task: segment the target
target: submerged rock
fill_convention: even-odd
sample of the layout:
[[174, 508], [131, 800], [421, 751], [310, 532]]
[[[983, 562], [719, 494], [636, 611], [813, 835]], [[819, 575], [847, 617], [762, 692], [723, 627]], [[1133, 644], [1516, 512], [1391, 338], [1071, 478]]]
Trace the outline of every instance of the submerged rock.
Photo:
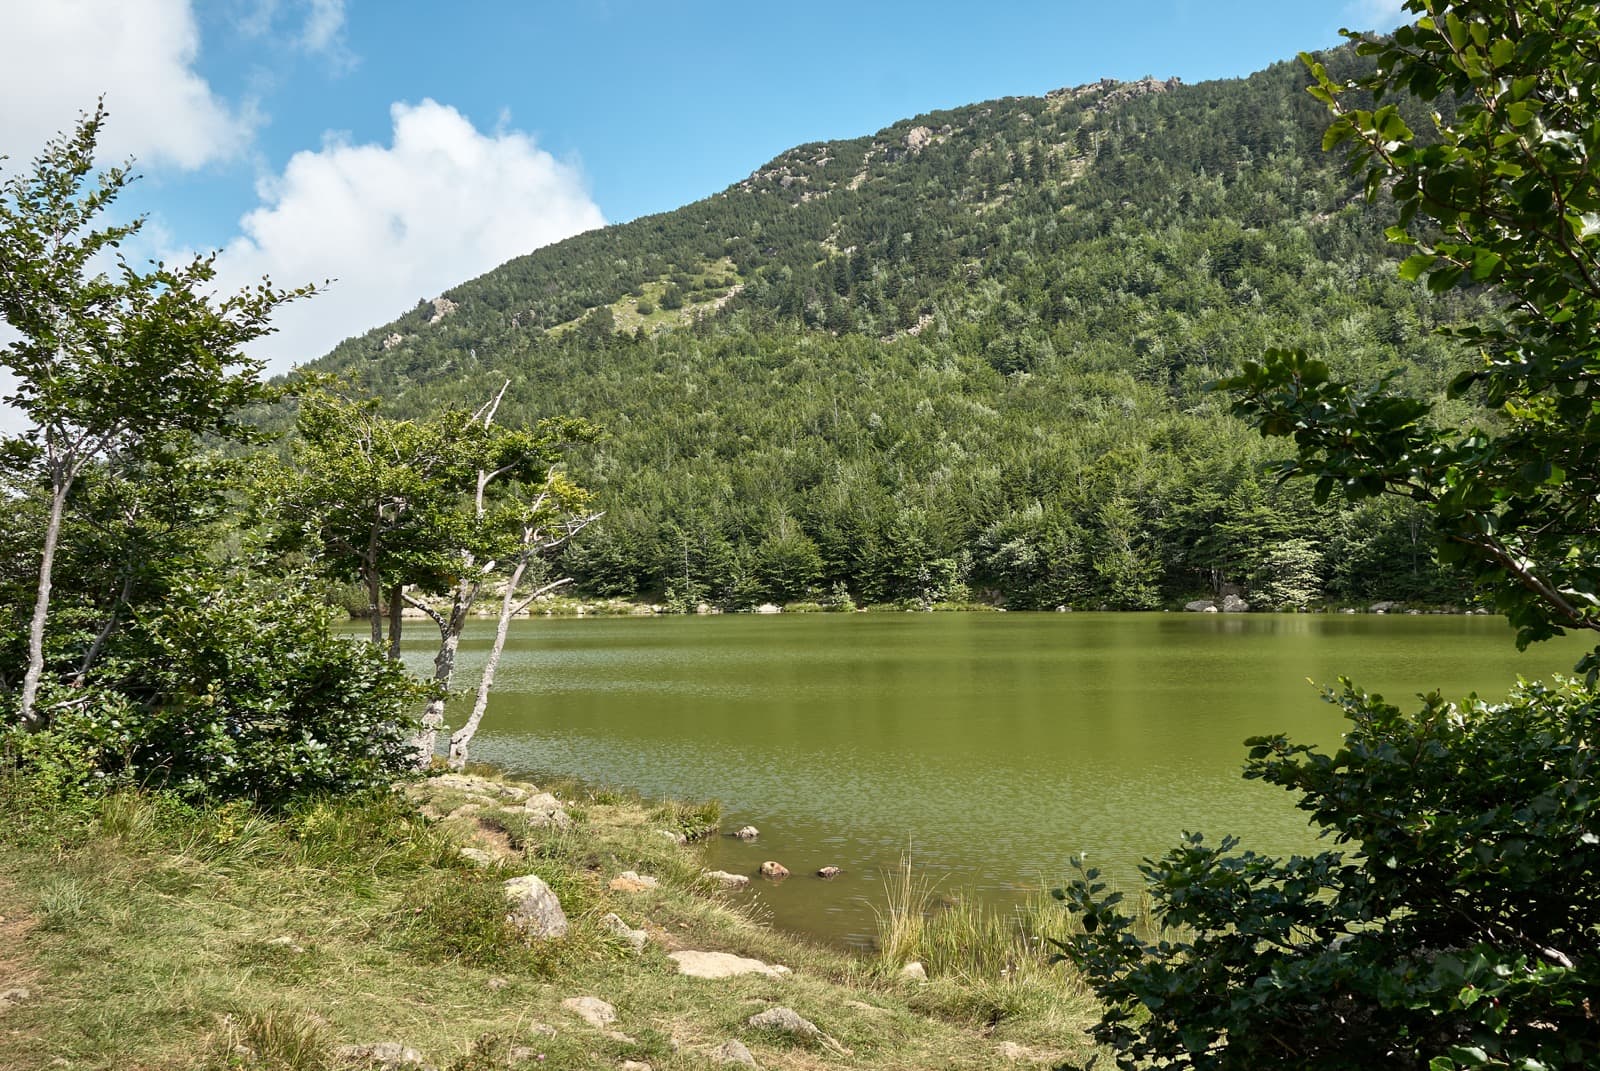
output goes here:
[[784, 866], [776, 861], [768, 860], [761, 863], [760, 872], [762, 876], [775, 881], [780, 881], [790, 876], [790, 871]]
[[742, 840], [749, 841], [756, 839], [759, 835], [759, 830], [752, 825], [747, 825], [735, 831], [732, 836]]
[[832, 865], [820, 867], [816, 873], [818, 877], [829, 881], [843, 873], [842, 868]]

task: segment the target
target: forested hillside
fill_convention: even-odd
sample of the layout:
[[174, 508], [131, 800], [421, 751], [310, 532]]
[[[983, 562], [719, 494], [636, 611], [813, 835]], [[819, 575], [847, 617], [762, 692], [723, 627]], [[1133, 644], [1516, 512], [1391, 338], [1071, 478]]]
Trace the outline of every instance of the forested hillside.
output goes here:
[[[1346, 373], [1400, 372], [1426, 391], [1462, 358], [1429, 333], [1437, 322], [1472, 316], [1471, 297], [1438, 297], [1398, 279], [1378, 208], [1320, 145], [1327, 113], [1304, 93], [1305, 69], [1288, 61], [1246, 79], [1185, 86], [1172, 82], [1106, 83], [926, 114], [860, 139], [798, 146], [724, 192], [676, 211], [589, 233], [517, 259], [339, 347], [316, 365], [383, 397], [392, 413], [417, 416], [451, 404], [474, 408], [510, 379], [502, 421], [571, 413], [599, 423], [607, 434], [571, 460], [575, 478], [596, 490], [607, 516], [569, 550], [568, 565], [588, 592], [736, 606], [811, 598], [917, 603], [984, 597], [1013, 608], [1152, 608], [1239, 584], [1256, 605], [1305, 605], [1325, 599], [1454, 599], [1457, 587], [1432, 565], [1424, 520], [1403, 502], [1319, 508], [1301, 486], [1278, 487], [1260, 466], [1282, 450], [1228, 415], [1228, 400], [1203, 386], [1271, 345], [1304, 346]], [[1362, 62], [1342, 51], [1323, 57], [1336, 74]]]

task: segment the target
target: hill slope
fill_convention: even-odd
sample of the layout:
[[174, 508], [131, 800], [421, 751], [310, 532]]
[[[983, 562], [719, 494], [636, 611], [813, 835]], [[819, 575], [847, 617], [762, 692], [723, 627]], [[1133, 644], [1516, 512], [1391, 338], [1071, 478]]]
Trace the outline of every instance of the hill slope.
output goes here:
[[[1184, 86], [1173, 82], [1105, 83], [923, 115], [862, 138], [796, 147], [724, 192], [678, 210], [579, 236], [504, 265], [331, 352], [317, 367], [351, 376], [404, 415], [451, 403], [475, 406], [509, 376], [508, 420], [571, 412], [604, 424], [610, 435], [572, 465], [601, 494], [609, 516], [572, 550], [569, 565], [594, 594], [643, 594], [737, 606], [847, 592], [859, 602], [926, 602], [980, 595], [1017, 607], [1149, 607], [1238, 584], [1267, 604], [1300, 604], [1321, 597], [1450, 598], [1450, 585], [1430, 565], [1419, 520], [1397, 504], [1376, 504], [1357, 514], [1314, 508], [1299, 488], [1277, 489], [1257, 474], [1268, 449], [1201, 386], [1269, 345], [1306, 345], [1346, 370], [1375, 373], [1397, 367], [1431, 385], [1452, 358], [1430, 327], [1475, 311], [1399, 283], [1382, 236], [1383, 207], [1369, 208], [1337, 162], [1319, 151], [1325, 115], [1305, 93], [1299, 64], [1283, 63], [1245, 79]], [[1335, 71], [1360, 61], [1342, 51], [1323, 57]]]

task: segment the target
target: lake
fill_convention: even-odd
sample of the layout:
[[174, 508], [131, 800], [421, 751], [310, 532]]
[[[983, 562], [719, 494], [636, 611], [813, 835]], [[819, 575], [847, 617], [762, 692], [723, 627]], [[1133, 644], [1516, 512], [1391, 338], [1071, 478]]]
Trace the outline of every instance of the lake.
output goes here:
[[[1308, 680], [1330, 685], [1342, 674], [1410, 709], [1418, 691], [1501, 696], [1515, 677], [1568, 672], [1584, 647], [1574, 638], [1518, 653], [1501, 618], [1464, 616], [958, 613], [533, 619], [515, 625], [472, 756], [532, 779], [556, 773], [659, 797], [721, 800], [725, 832], [753, 823], [762, 833], [753, 845], [718, 836], [704, 847], [707, 867], [752, 874], [765, 858], [783, 862], [796, 876], [778, 886], [756, 880], [753, 894], [776, 925], [853, 945], [870, 943], [887, 873], [904, 853], [945, 892], [1005, 904], [1065, 877], [1077, 852], [1132, 885], [1138, 859], [1164, 851], [1186, 830], [1240, 834], [1246, 846], [1273, 853], [1316, 846], [1287, 792], [1239, 778], [1246, 736], [1281, 731], [1303, 741], [1335, 743], [1344, 722]], [[464, 640], [459, 683], [474, 683], [493, 625], [478, 621]], [[428, 629], [413, 621], [407, 656], [426, 662]], [[824, 864], [844, 868], [831, 883], [810, 876]]]

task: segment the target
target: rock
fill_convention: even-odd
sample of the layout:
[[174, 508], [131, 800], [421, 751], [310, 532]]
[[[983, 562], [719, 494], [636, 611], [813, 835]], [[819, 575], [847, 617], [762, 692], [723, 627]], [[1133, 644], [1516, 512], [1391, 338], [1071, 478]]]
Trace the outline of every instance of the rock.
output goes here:
[[920, 961], [912, 961], [901, 968], [899, 974], [902, 979], [924, 982], [929, 979], [924, 966]]
[[[304, 954], [307, 950], [289, 937], [284, 935], [266, 941], [265, 945], [282, 948], [294, 955]], [[3, 996], [0, 996], [0, 1003], [3, 1003]]]
[[402, 344], [404, 340], [403, 336], [397, 333], [391, 333], [382, 340], [382, 348], [385, 352], [390, 351]]
[[591, 996], [584, 996], [562, 1000], [563, 1007], [596, 1028], [602, 1028], [616, 1021], [617, 1015], [615, 1008], [609, 1003]]
[[1355, 614], [1356, 610], [1353, 608], [1344, 608], [1339, 611], [1342, 614]]
[[1387, 613], [1397, 608], [1400, 604], [1394, 601], [1385, 600], [1371, 604], [1368, 609], [1372, 613]]
[[441, 296], [431, 300], [434, 312], [429, 321], [429, 325], [436, 325], [458, 308], [457, 303], [445, 297]]
[[768, 859], [761, 864], [760, 871], [762, 876], [775, 881], [780, 881], [790, 876], [790, 871], [780, 863]]
[[1189, 612], [1214, 612], [1216, 609], [1215, 603], [1211, 600], [1194, 600], [1185, 604], [1184, 609]]
[[751, 841], [755, 839], [759, 836], [759, 830], [755, 827], [751, 825], [747, 825], [735, 831], [732, 836], [745, 841]]
[[822, 1031], [814, 1024], [800, 1016], [790, 1008], [778, 1006], [756, 1014], [746, 1020], [746, 1025], [752, 1028], [784, 1034], [803, 1040], [819, 1040], [824, 1037]]
[[609, 882], [609, 887], [612, 891], [629, 892], [637, 892], [659, 888], [659, 882], [657, 878], [647, 875], [641, 875], [631, 870], [623, 872]]
[[736, 1040], [729, 1040], [712, 1052], [712, 1059], [722, 1065], [733, 1065], [749, 1067], [754, 1067], [758, 1066], [750, 1050], [742, 1043]]
[[750, 883], [750, 878], [745, 875], [734, 874], [723, 871], [717, 870], [704, 872], [704, 876], [721, 884], [724, 888], [733, 889], [747, 888]]
[[566, 829], [572, 825], [572, 821], [557, 799], [549, 793], [540, 793], [527, 799], [523, 808], [529, 818], [531, 824]]
[[507, 1054], [507, 1062], [512, 1065], [541, 1061], [545, 1055], [534, 1047], [518, 1045], [510, 1048]]
[[33, 994], [31, 990], [25, 987], [18, 986], [9, 988], [0, 992], [0, 1009], [25, 1003], [33, 999]]
[[790, 972], [752, 958], [738, 956], [730, 953], [686, 950], [669, 953], [669, 958], [676, 962], [679, 974], [704, 979], [718, 979], [750, 974], [757, 974], [769, 977], [782, 977]]
[[486, 986], [492, 991], [497, 991], [505, 989], [510, 984], [506, 979], [498, 977], [492, 977], [486, 981]]
[[782, 612], [781, 607], [775, 604], [769, 603], [763, 603], [755, 608], [753, 612], [757, 614], [777, 614]]
[[914, 154], [919, 153], [928, 145], [932, 143], [934, 136], [933, 131], [927, 126], [917, 126], [910, 129], [904, 137], [903, 144], [908, 151]]
[[843, 872], [841, 868], [837, 866], [829, 865], [819, 868], [816, 873], [819, 878], [826, 879], [832, 879], [838, 876]]
[[619, 1066], [620, 1071], [652, 1071], [651, 1065], [644, 1062], [631, 1060], [627, 1060], [622, 1062]]
[[479, 866], [487, 867], [493, 865], [496, 857], [491, 853], [483, 849], [472, 847], [460, 847], [457, 852], [461, 857]]
[[502, 884], [511, 909], [507, 919], [523, 934], [535, 938], [551, 938], [565, 935], [568, 929], [568, 921], [558, 898], [546, 883], [535, 874], [509, 879]]
[[418, 1068], [427, 1066], [420, 1052], [396, 1042], [381, 1042], [368, 1044], [338, 1046], [334, 1053], [336, 1060], [348, 1065], [383, 1069]]
[[1248, 612], [1250, 608], [1249, 603], [1237, 595], [1229, 594], [1224, 597], [1220, 606], [1221, 613], [1241, 613]]
[[603, 917], [600, 925], [609, 932], [621, 939], [636, 950], [642, 950], [648, 942], [648, 935], [646, 931], [632, 928], [614, 912]]
[[661, 836], [680, 846], [687, 845], [689, 841], [688, 836], [684, 833], [663, 829], [657, 831]]

